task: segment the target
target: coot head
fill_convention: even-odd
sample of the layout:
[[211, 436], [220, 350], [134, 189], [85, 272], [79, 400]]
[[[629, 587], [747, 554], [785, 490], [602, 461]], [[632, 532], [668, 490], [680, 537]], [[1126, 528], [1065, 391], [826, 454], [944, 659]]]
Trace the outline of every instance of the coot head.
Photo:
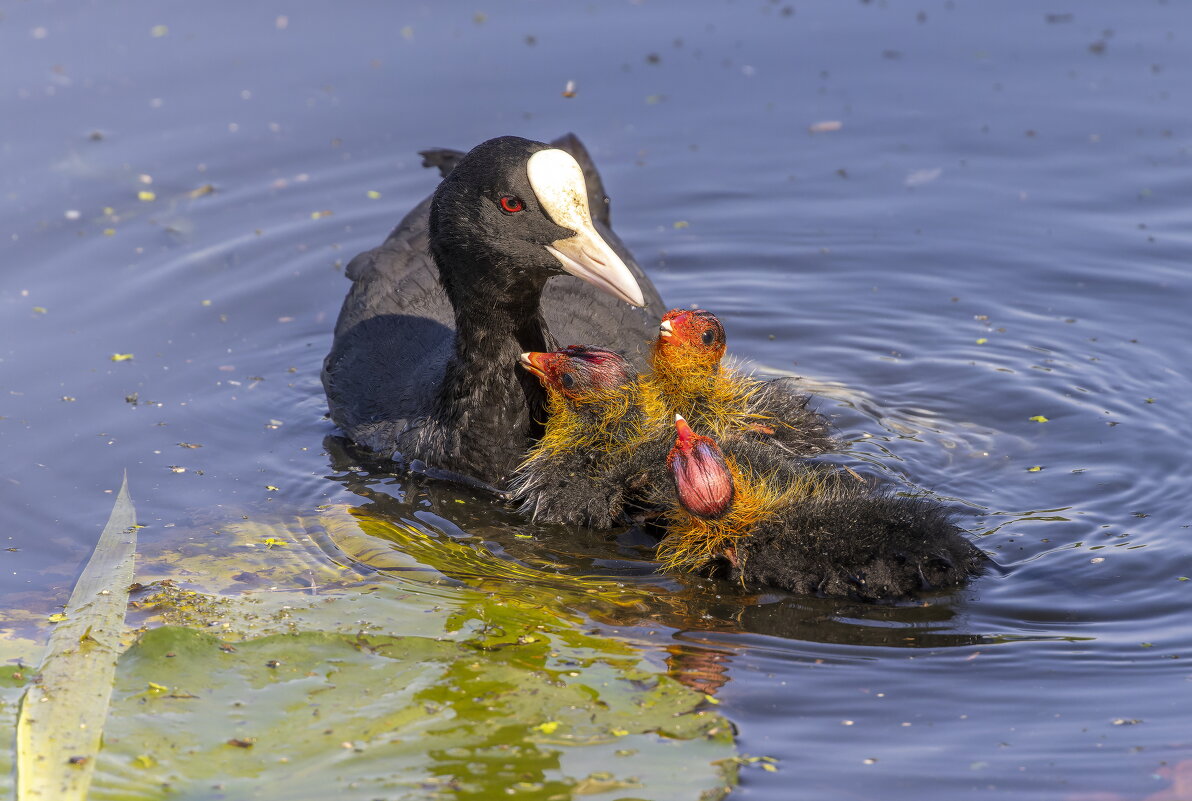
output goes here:
[[502, 137], [479, 144], [463, 157], [434, 193], [429, 221], [431, 246], [444, 288], [457, 311], [471, 301], [489, 302], [518, 301], [525, 295], [536, 295], [550, 276], [568, 272], [630, 304], [644, 306], [642, 293], [629, 269], [593, 226], [583, 172], [575, 158], [561, 149], [517, 137]]
[[714, 366], [718, 364], [724, 355], [726, 348], [726, 338], [724, 326], [713, 313], [700, 309], [672, 309], [663, 316], [659, 329], [659, 335], [656, 345], [657, 356], [673, 360], [681, 357]]
[[677, 436], [673, 447], [667, 457], [667, 467], [674, 482], [679, 503], [690, 513], [700, 518], [711, 519], [721, 517], [729, 511], [734, 495], [734, 485], [732, 476], [721, 450], [712, 439], [696, 434], [681, 415], [676, 415], [675, 423]]
[[552, 352], [529, 352], [521, 354], [520, 361], [522, 366], [537, 377], [549, 392], [558, 394], [573, 402], [582, 402], [586, 397], [618, 390], [633, 380], [633, 371], [628, 362], [619, 353], [593, 346], [569, 346]]

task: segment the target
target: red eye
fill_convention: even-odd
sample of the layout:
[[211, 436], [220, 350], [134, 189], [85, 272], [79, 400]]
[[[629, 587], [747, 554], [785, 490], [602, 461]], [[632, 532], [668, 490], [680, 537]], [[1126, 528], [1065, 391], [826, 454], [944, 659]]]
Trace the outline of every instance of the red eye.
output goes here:
[[515, 196], [502, 196], [499, 201], [501, 207], [504, 212], [512, 214], [523, 211], [525, 207], [523, 201], [519, 198]]

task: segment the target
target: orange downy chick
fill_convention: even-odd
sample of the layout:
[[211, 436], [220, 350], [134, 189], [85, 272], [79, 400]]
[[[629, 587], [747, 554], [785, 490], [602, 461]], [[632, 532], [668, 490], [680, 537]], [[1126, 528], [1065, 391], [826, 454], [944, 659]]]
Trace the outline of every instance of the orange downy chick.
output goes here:
[[516, 472], [510, 486], [522, 512], [535, 521], [584, 525], [595, 528], [606, 528], [619, 523], [632, 488], [632, 476], [636, 466], [633, 444], [641, 438], [644, 421], [637, 399], [637, 381], [629, 364], [618, 353], [591, 346], [572, 346], [552, 352], [534, 352], [521, 354], [520, 364], [540, 379], [547, 393], [548, 416], [542, 438], [532, 448]]
[[659, 558], [666, 568], [711, 571], [720, 559], [728, 563], [730, 576], [744, 584], [768, 585], [793, 592], [849, 597], [871, 601], [903, 598], [924, 590], [958, 586], [982, 570], [988, 559], [959, 533], [945, 508], [929, 499], [894, 495], [827, 469], [775, 461], [770, 472], [763, 472], [764, 455], [739, 463], [723, 454], [713, 439], [695, 435], [679, 417], [675, 442], [667, 463], [675, 485], [677, 504], [669, 513], [670, 531], [659, 547]]
[[668, 534], [659, 547], [657, 556], [665, 569], [672, 570], [698, 571], [721, 556], [737, 568], [745, 557], [738, 545], [753, 529], [785, 504], [801, 497], [808, 498], [827, 487], [826, 474], [803, 473], [786, 482], [759, 475], [749, 461], [726, 457], [713, 439], [696, 434], [681, 415], [675, 415], [676, 442], [667, 458], [667, 468], [674, 482], [678, 504], [668, 512]]
[[696, 428], [722, 440], [738, 436], [762, 437], [796, 458], [834, 450], [836, 446], [829, 435], [827, 420], [807, 408], [808, 397], [796, 391], [789, 380], [761, 381], [723, 364], [726, 347], [725, 329], [717, 317], [706, 310], [673, 309], [664, 314], [651, 358], [652, 374], [642, 380], [642, 401], [647, 417], [666, 427], [675, 413], [683, 414]]

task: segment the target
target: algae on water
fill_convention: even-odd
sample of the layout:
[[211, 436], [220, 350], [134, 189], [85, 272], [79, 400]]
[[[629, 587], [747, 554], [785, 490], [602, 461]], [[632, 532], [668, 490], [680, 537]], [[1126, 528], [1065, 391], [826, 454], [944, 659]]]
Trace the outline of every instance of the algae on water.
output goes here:
[[[547, 573], [350, 508], [311, 517], [267, 524], [238, 521], [220, 528], [220, 539], [178, 555], [159, 550], [138, 564], [131, 619], [141, 627], [133, 645], [120, 657], [89, 799], [259, 798], [264, 799], [486, 799], [509, 796], [529, 799], [680, 799], [721, 797], [731, 784], [735, 752], [731, 726], [703, 697], [650, 667], [636, 647], [593, 631], [585, 610], [606, 614], [648, 606], [649, 594], [610, 582]], [[285, 548], [266, 548], [269, 539], [288, 542]]]

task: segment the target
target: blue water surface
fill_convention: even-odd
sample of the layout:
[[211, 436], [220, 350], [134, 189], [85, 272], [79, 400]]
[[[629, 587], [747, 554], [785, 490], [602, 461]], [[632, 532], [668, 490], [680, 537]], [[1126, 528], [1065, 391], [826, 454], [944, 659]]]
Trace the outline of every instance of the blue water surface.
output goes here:
[[[428, 146], [468, 147], [492, 136], [580, 134], [594, 154], [613, 200], [613, 223], [671, 305], [703, 304], [725, 321], [734, 354], [764, 369], [804, 376], [863, 467], [937, 494], [998, 566], [961, 592], [902, 607], [869, 607], [671, 578], [658, 615], [604, 627], [637, 644], [658, 664], [717, 696], [746, 753], [777, 757], [779, 771], [746, 770], [735, 796], [745, 799], [1172, 799], [1192, 757], [1192, 515], [1188, 505], [1190, 245], [1192, 7], [1175, 1], [994, 3], [975, 0], [607, 2], [201, 4], [32, 0], [0, 7], [0, 413], [3, 607], [50, 612], [65, 601], [126, 469], [148, 539], [222, 515], [308, 515], [321, 504], [374, 502], [379, 510], [506, 549], [526, 547], [508, 511], [455, 513], [429, 490], [358, 470], [323, 447], [331, 426], [318, 377], [353, 254], [371, 247], [436, 184], [415, 153]], [[656, 583], [648, 556], [602, 536], [573, 531], [574, 551], [556, 545], [551, 556], [565, 571]]]

